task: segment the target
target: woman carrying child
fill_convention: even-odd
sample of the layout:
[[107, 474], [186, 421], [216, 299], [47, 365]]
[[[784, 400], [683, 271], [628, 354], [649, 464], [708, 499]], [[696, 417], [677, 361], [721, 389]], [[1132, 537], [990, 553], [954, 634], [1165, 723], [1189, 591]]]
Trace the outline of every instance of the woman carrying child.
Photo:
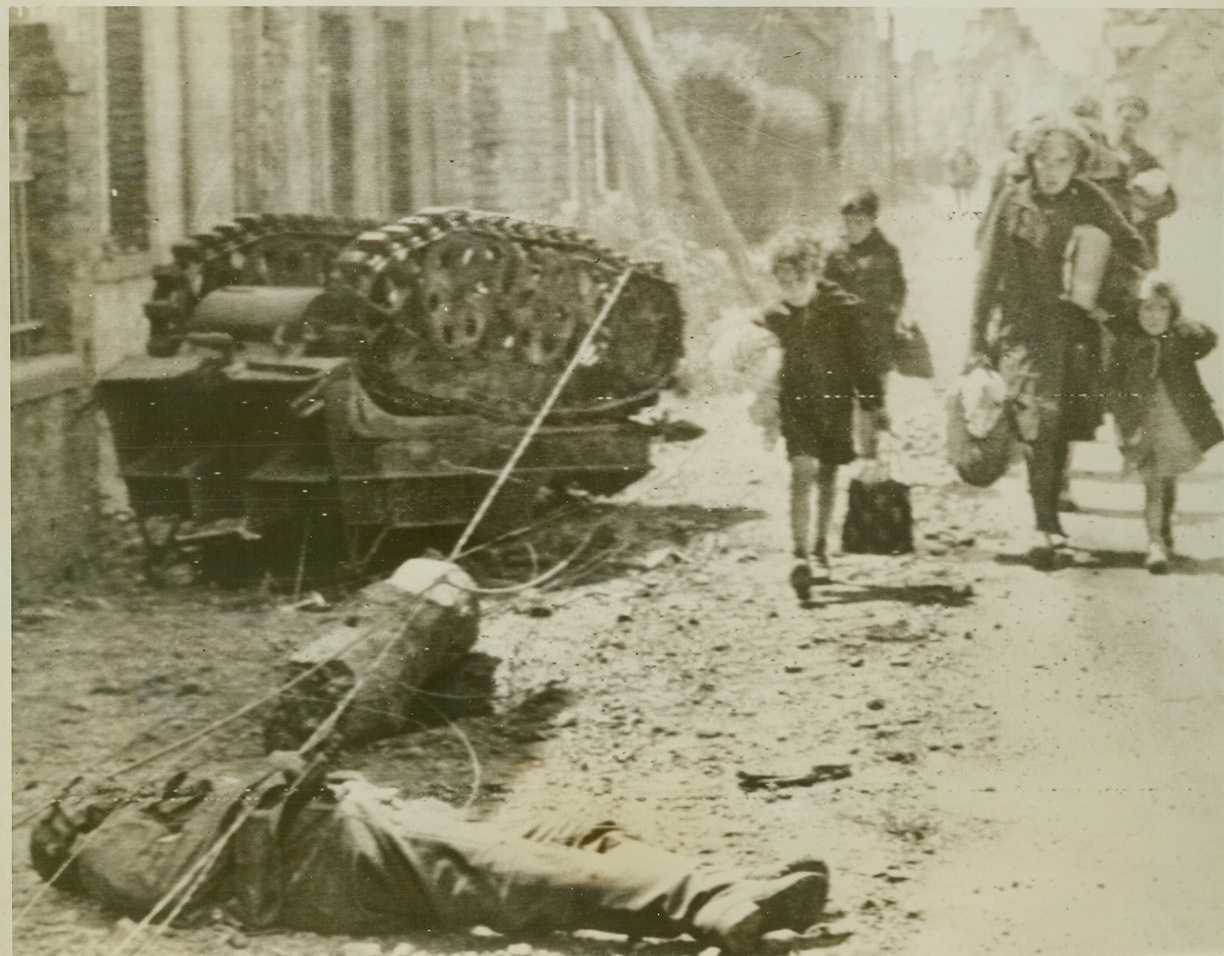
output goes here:
[[[1028, 127], [1022, 149], [1030, 177], [1004, 189], [993, 206], [982, 237], [981, 257], [973, 306], [968, 367], [995, 367], [1007, 383], [1012, 418], [1024, 446], [1037, 535], [1029, 555], [1034, 566], [1045, 571], [1055, 566], [1057, 553], [1069, 547], [1059, 516], [1059, 500], [1069, 441], [1090, 440], [1099, 422], [1099, 331], [1089, 314], [1068, 299], [1064, 285], [1065, 255], [1075, 227], [1092, 225], [1110, 237], [1112, 251], [1099, 302], [1105, 314], [1122, 315], [1133, 302], [1130, 277], [1149, 264], [1143, 241], [1102, 189], [1083, 178], [1093, 154], [1090, 142], [1076, 121], [1045, 117]], [[991, 335], [992, 315], [998, 309], [998, 327]]]
[[1145, 487], [1145, 522], [1150, 541], [1144, 565], [1154, 574], [1166, 574], [1173, 549], [1172, 518], [1175, 506], [1177, 476], [1197, 467], [1205, 451], [1224, 439], [1224, 432], [1195, 364], [1212, 350], [1218, 341], [1214, 330], [1183, 318], [1179, 294], [1169, 281], [1152, 272], [1144, 279], [1137, 317], [1116, 319], [1111, 325], [1116, 336], [1107, 370], [1112, 410], [1118, 430], [1119, 443], [1129, 469], [1139, 472]]
[[[801, 600], [809, 599], [811, 585], [830, 581], [827, 541], [834, 501], [838, 466], [854, 461], [853, 412], [856, 399], [863, 411], [882, 415], [881, 386], [863, 328], [865, 318], [858, 298], [822, 278], [822, 249], [818, 238], [797, 230], [775, 238], [771, 254], [771, 270], [781, 292], [782, 305], [768, 311], [756, 322], [772, 333], [780, 344], [782, 355], [778, 389], [781, 429], [791, 466], [790, 517], [796, 563], [790, 580]], [[816, 499], [815, 528], [812, 521], [813, 491]]]

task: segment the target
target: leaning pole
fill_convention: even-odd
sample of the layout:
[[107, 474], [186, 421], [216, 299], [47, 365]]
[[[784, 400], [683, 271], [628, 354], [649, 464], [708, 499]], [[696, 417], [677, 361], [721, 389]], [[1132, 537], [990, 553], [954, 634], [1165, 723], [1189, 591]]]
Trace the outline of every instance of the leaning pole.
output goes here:
[[651, 100], [662, 129], [691, 175], [700, 204], [718, 233], [718, 243], [728, 255], [740, 287], [750, 301], [757, 301], [760, 293], [753, 280], [747, 244], [735, 224], [668, 88], [659, 80], [650, 54], [640, 39], [633, 20], [634, 10], [617, 7], [599, 8], [616, 31], [621, 43]]

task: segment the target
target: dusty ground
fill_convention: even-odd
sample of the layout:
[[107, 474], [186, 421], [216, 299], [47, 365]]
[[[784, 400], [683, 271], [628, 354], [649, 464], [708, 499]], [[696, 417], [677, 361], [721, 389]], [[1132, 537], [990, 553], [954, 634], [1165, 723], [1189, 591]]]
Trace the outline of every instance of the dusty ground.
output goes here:
[[[1088, 510], [1068, 521], [1079, 551], [1075, 566], [1040, 575], [1021, 561], [1028, 521], [1020, 468], [986, 492], [958, 485], [940, 459], [941, 405], [931, 385], [896, 381], [893, 406], [917, 517], [918, 553], [894, 558], [834, 556], [836, 583], [800, 608], [786, 585], [785, 463], [747, 422], [742, 396], [693, 397], [686, 411], [710, 431], [696, 443], [659, 447], [656, 472], [612, 503], [578, 510], [564, 534], [569, 541], [602, 524], [597, 561], [538, 591], [487, 601], [479, 650], [494, 667], [493, 710], [367, 748], [349, 762], [375, 780], [491, 814], [514, 809], [600, 808], [675, 850], [751, 864], [811, 852], [826, 858], [834, 873], [830, 920], [793, 950], [831, 947], [839, 954], [1041, 953], [1074, 956], [1224, 952], [1224, 746], [1221, 458], [1215, 457], [1184, 487], [1179, 547], [1187, 556], [1166, 579], [1142, 570], [1138, 488], [1115, 480], [1116, 454], [1105, 444], [1078, 451], [1076, 494]], [[208, 724], [267, 691], [280, 658], [339, 614], [285, 610], [283, 595], [196, 587], [159, 592], [142, 583], [130, 549], [109, 568], [14, 614], [13, 780], [15, 816], [35, 807], [83, 766], [110, 768]], [[22, 956], [112, 951], [126, 933], [114, 917], [53, 891], [42, 895], [22, 852], [28, 829], [16, 828], [14, 948]], [[913, 308], [935, 338], [940, 367], [951, 368], [964, 306], [945, 307], [948, 283], [966, 288], [968, 224], [949, 215], [941, 243], [912, 248]], [[297, 934], [245, 935], [218, 925], [164, 936], [143, 952], [187, 955], [242, 947], [260, 956], [360, 952], [352, 940]], [[516, 942], [470, 934], [371, 940], [367, 952], [504, 952]], [[845, 779], [746, 792], [738, 773], [800, 774], [825, 763], [850, 768]], [[257, 755], [258, 724], [249, 720], [208, 741], [200, 756]], [[556, 937], [529, 941], [536, 952], [617, 954], [624, 942]], [[696, 954], [695, 943], [646, 944], [646, 952]]]

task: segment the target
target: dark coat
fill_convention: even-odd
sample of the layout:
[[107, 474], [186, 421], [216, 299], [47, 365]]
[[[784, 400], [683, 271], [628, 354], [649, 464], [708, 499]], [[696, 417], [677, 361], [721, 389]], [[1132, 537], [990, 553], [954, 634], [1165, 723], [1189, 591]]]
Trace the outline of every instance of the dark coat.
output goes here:
[[[1141, 213], [1136, 202], [1131, 197], [1130, 208], [1126, 210], [1149, 248], [1154, 266], [1159, 263], [1159, 220], [1172, 215], [1178, 208], [1178, 199], [1171, 185], [1155, 203], [1148, 204]], [[1154, 155], [1136, 143], [1124, 141], [1115, 148], [1127, 161], [1131, 180], [1139, 174], [1152, 169], [1163, 168]]]
[[[1121, 310], [1121, 300], [1129, 297], [1133, 272], [1148, 267], [1148, 255], [1142, 239], [1107, 195], [1092, 183], [1076, 178], [1058, 196], [1048, 197], [1037, 194], [1030, 179], [1006, 188], [994, 204], [982, 239], [981, 258], [974, 296], [970, 343], [973, 351], [994, 356], [997, 367], [1007, 380], [1017, 424], [1026, 442], [1036, 437], [1038, 409], [1057, 416], [1067, 403], [1067, 396], [1091, 396], [1100, 391], [1099, 382], [1084, 379], [1097, 367], [1095, 326], [1074, 306], [1063, 300], [1064, 253], [1074, 226], [1092, 224], [1111, 237], [1111, 266], [1100, 298]], [[1089, 437], [1100, 411], [1087, 406], [1068, 426], [1070, 438]], [[995, 308], [1000, 312], [996, 341], [988, 342], [988, 328]]]
[[906, 300], [907, 286], [898, 250], [876, 228], [863, 241], [855, 244], [841, 243], [829, 256], [825, 270], [826, 278], [860, 299], [865, 311], [867, 343], [876, 373], [882, 376], [893, 367], [893, 343], [895, 326]]
[[1205, 451], [1224, 440], [1224, 429], [1214, 410], [1211, 398], [1200, 377], [1196, 363], [1217, 345], [1217, 334], [1203, 324], [1179, 320], [1162, 336], [1149, 336], [1131, 321], [1115, 329], [1116, 337], [1106, 374], [1109, 385], [1109, 402], [1124, 446], [1129, 444], [1142, 426], [1158, 380], [1162, 381], [1179, 416], [1201, 451]]
[[781, 427], [791, 457], [804, 454], [835, 465], [853, 461], [853, 408], [856, 397], [865, 410], [880, 407], [881, 381], [870, 359], [864, 328], [864, 315], [859, 299], [832, 282], [821, 280], [810, 304], [798, 308], [787, 305], [766, 312], [759, 322], [777, 337], [783, 354], [779, 376], [779, 403]]

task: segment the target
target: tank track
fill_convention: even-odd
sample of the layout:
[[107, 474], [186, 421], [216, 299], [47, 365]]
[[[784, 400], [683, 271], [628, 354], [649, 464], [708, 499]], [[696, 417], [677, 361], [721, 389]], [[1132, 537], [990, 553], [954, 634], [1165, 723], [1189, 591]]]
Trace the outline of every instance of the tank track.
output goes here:
[[580, 343], [623, 270], [634, 272], [557, 404], [551, 420], [615, 419], [652, 403], [669, 382], [683, 351], [683, 315], [676, 287], [665, 279], [660, 263], [632, 261], [573, 230], [492, 213], [450, 208], [429, 210], [393, 223], [305, 216], [248, 215], [173, 247], [173, 263], [155, 270], [154, 298], [144, 307], [151, 326], [149, 353], [172, 355], [190, 328], [194, 306], [212, 290], [229, 285], [319, 286], [335, 301], [328, 313], [360, 328], [359, 334], [337, 339], [324, 329], [305, 330], [300, 348], [307, 354], [337, 354], [336, 341], [346, 342], [339, 353], [353, 357], [361, 384], [373, 400], [389, 412], [402, 415], [472, 413], [496, 420], [519, 421], [534, 415]]
[[301, 215], [264, 214], [257, 216], [242, 216], [171, 246], [172, 262], [153, 269], [154, 288], [151, 299], [143, 306], [151, 327], [146, 351], [155, 356], [172, 355], [178, 350], [189, 327], [192, 314], [199, 301], [217, 288], [233, 285], [310, 286], [325, 288], [336, 256], [360, 233], [376, 225], [375, 221]]

